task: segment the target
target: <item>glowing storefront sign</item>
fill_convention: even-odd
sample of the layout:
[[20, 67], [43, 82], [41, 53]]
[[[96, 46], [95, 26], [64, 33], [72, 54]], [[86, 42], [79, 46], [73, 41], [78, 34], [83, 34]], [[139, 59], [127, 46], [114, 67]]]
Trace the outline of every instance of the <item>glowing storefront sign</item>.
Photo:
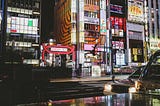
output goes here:
[[93, 5], [85, 4], [84, 9], [85, 10], [90, 11], [94, 11], [92, 12], [99, 10], [99, 6], [95, 5]]
[[123, 51], [121, 49], [119, 52], [119, 49], [116, 53], [116, 65], [125, 65], [125, 55]]
[[123, 14], [123, 7], [119, 5], [110, 4], [110, 11], [116, 13]]
[[150, 49], [152, 50], [156, 50], [160, 49], [160, 39], [156, 38], [150, 38]]
[[79, 3], [79, 42], [82, 42], [80, 43], [84, 42], [84, 0], [80, 0]]
[[99, 25], [99, 19], [97, 18], [85, 17], [84, 18], [84, 22], [86, 23]]
[[125, 20], [126, 22], [125, 18], [118, 17], [112, 16], [110, 17], [112, 32], [112, 36], [118, 36], [123, 37], [124, 36], [124, 32], [126, 29], [125, 30], [126, 25], [125, 27]]
[[129, 0], [128, 3], [128, 20], [131, 21], [140, 22], [144, 22], [144, 12], [142, 11], [144, 11], [143, 7], [144, 9], [143, 4], [144, 6], [143, 0]]
[[112, 41], [113, 49], [124, 49], [124, 42], [120, 41]]
[[105, 35], [107, 34], [106, 25], [106, 0], [100, 0], [100, 34]]
[[77, 10], [76, 7], [77, 9], [77, 4], [76, 6], [77, 2], [76, 1], [78, 0], [72, 0], [71, 3], [71, 12], [75, 12], [76, 14]]
[[142, 40], [143, 40], [143, 33], [141, 32], [128, 30], [130, 31], [128, 31], [129, 39]]
[[63, 52], [67, 52], [69, 50], [66, 48], [59, 48], [53, 47], [52, 46], [51, 51]]
[[32, 47], [32, 43], [30, 42], [24, 42], [12, 41], [6, 41], [6, 45], [9, 46], [22, 47]]
[[42, 60], [45, 61], [45, 53], [54, 54], [71, 54], [72, 53], [75, 59], [74, 46], [69, 46], [55, 45], [47, 45], [43, 44], [42, 47], [43, 45], [42, 56]]

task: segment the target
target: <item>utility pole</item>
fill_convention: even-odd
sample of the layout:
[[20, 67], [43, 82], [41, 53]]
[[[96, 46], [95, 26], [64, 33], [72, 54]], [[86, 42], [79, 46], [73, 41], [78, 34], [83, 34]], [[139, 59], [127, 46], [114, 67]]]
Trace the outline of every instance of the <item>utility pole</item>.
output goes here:
[[110, 12], [110, 0], [107, 0], [106, 2], [107, 12], [106, 10], [107, 14], [107, 18], [106, 16], [108, 23], [107, 21], [108, 25], [107, 23], [108, 28], [106, 37], [106, 41], [107, 51], [106, 55], [107, 59], [107, 71], [112, 75], [114, 75], [113, 68], [113, 58], [112, 43], [112, 39], [111, 26], [110, 15], [111, 17]]

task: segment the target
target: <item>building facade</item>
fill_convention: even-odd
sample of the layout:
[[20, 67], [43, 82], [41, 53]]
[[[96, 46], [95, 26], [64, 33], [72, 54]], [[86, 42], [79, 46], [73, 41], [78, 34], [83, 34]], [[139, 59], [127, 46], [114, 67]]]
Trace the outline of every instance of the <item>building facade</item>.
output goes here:
[[[78, 68], [80, 63], [81, 64], [82, 64], [84, 71], [90, 73], [91, 69], [93, 65], [98, 66], [104, 66], [105, 62], [106, 62], [103, 57], [105, 56], [104, 47], [105, 39], [107, 31], [106, 30], [106, 16], [103, 21], [104, 22], [100, 22], [100, 1], [98, 0], [62, 0], [56, 2], [55, 11], [56, 17], [55, 15], [55, 20], [54, 25], [59, 27], [55, 27], [55, 32], [57, 37], [56, 42], [65, 45], [74, 45], [76, 49], [75, 51], [76, 53], [76, 60], [75, 67]], [[104, 17], [106, 13], [106, 9], [105, 12]], [[100, 28], [104, 27], [103, 28], [103, 29]], [[105, 3], [104, 6], [106, 5]], [[93, 49], [95, 48], [96, 50]], [[97, 53], [92, 53], [95, 52]]]
[[145, 3], [146, 7], [146, 23], [147, 23], [145, 27], [146, 34], [148, 42], [148, 48], [149, 46], [148, 52], [149, 56], [157, 50], [160, 49], [160, 0], [147, 0], [145, 1], [146, 5]]
[[2, 40], [2, 45], [3, 51], [2, 49], [3, 55], [3, 62], [7, 64], [26, 64], [39, 65], [39, 55], [40, 47], [39, 49], [40, 41], [40, 16], [40, 12], [41, 4], [40, 0], [2, 0], [3, 8], [2, 12], [3, 11], [4, 12], [2, 20], [3, 22], [3, 31], [1, 36]]
[[[118, 68], [122, 66], [134, 66], [146, 64], [151, 53], [158, 49], [159, 49], [159, 29], [160, 25], [159, 14], [160, 14], [159, 9], [159, 4], [160, 6], [159, 0], [151, 1], [153, 0], [121, 0], [117, 1], [111, 0], [79, 0], [77, 1], [71, 0], [56, 1], [55, 14], [57, 14], [55, 21], [55, 25], [60, 27], [55, 27], [55, 33], [57, 33], [57, 42], [67, 45], [75, 45], [76, 49], [76, 53], [77, 65], [78, 68], [78, 64], [83, 64], [84, 68], [90, 67], [98, 65], [102, 71], [113, 71], [109, 69], [114, 69]], [[93, 50], [96, 50], [96, 54], [97, 55], [93, 54]], [[108, 66], [113, 66], [113, 68], [108, 68]]]
[[115, 67], [121, 67], [119, 66], [127, 65], [126, 56], [126, 50], [127, 44], [125, 43], [126, 39], [126, 7], [126, 2], [122, 0], [118, 1], [118, 2], [103, 0], [63, 0], [59, 1], [57, 0], [54, 11], [55, 15], [55, 19], [54, 26], [55, 24], [55, 29], [54, 31], [57, 37], [56, 41], [61, 44], [68, 45], [74, 45], [76, 49], [76, 62], [75, 67], [78, 68], [80, 63], [81, 64], [82, 64], [84, 72], [89, 73], [95, 73], [97, 70], [97, 73], [112, 73], [112, 69]]

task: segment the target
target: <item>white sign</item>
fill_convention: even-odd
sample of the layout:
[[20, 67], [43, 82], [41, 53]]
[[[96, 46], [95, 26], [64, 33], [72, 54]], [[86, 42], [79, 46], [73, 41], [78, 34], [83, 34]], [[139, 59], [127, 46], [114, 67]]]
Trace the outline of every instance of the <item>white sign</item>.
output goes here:
[[53, 47], [52, 46], [51, 51], [62, 52], [67, 52], [69, 50], [66, 48], [57, 48]]
[[97, 77], [101, 76], [101, 70], [100, 66], [96, 65], [93, 65], [92, 68], [92, 75], [93, 77]]
[[96, 24], [97, 25], [98, 24], [99, 26], [99, 19], [98, 18], [94, 18], [88, 17], [85, 16], [84, 18], [84, 22], [87, 23], [92, 24]]
[[116, 55], [116, 65], [125, 65], [125, 54], [122, 52], [117, 52]]

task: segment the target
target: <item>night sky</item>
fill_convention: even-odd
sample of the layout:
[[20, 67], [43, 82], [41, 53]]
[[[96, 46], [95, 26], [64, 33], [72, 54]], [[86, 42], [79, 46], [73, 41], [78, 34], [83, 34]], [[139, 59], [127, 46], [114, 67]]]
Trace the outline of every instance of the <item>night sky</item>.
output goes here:
[[50, 37], [50, 33], [53, 32], [54, 18], [54, 0], [42, 0], [42, 5], [41, 16], [42, 14], [41, 19], [42, 19], [41, 22], [41, 27], [42, 25], [41, 30], [41, 41], [43, 42], [47, 42]]

